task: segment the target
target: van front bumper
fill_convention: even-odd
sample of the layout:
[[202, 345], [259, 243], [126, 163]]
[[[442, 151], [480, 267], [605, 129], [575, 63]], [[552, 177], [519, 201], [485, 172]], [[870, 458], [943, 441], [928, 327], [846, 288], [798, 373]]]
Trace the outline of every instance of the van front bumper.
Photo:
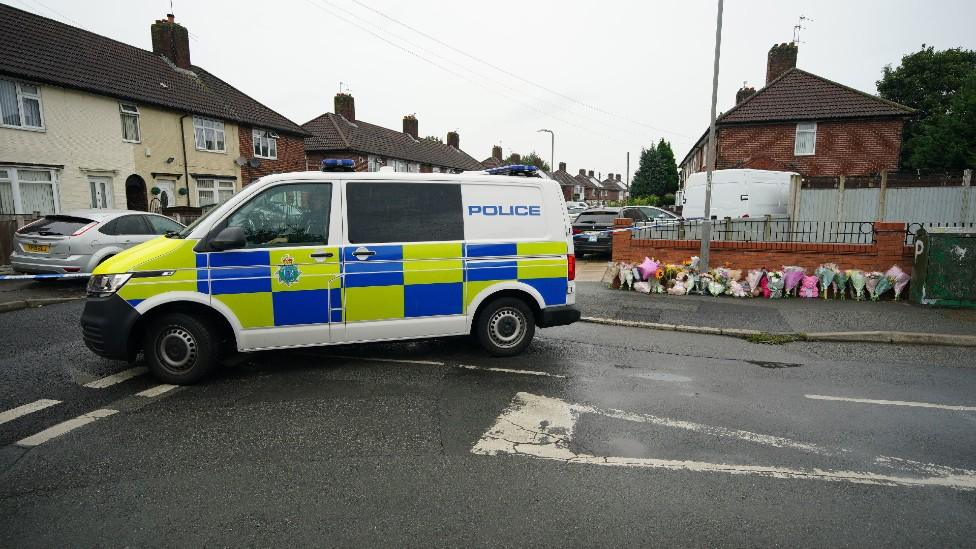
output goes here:
[[111, 359], [122, 360], [129, 360], [134, 357], [133, 347], [130, 343], [130, 338], [134, 325], [141, 315], [119, 295], [115, 294], [107, 297], [87, 297], [85, 306], [81, 319], [81, 324], [84, 342], [88, 348], [98, 355]]
[[541, 310], [539, 319], [537, 325], [542, 328], [557, 326], [568, 325], [580, 320], [581, 316], [580, 310], [574, 305], [564, 305], [566, 306], [547, 307]]

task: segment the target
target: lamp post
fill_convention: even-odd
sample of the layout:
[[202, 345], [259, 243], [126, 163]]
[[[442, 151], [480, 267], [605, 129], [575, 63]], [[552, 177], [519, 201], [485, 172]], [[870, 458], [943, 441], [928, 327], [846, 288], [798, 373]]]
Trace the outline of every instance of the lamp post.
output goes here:
[[716, 111], [721, 42], [721, 35], [723, 11], [723, 0], [718, 0], [713, 75], [710, 122], [707, 148], [705, 201], [704, 206], [704, 218], [702, 222], [702, 230], [700, 246], [700, 268], [703, 273], [709, 266], [711, 215], [710, 211], [712, 188], [712, 179], [716, 161]]
[[551, 137], [551, 158], [550, 169], [555, 171], [554, 152], [554, 131], [547, 129], [541, 129], [536, 132], [545, 132], [550, 133]]

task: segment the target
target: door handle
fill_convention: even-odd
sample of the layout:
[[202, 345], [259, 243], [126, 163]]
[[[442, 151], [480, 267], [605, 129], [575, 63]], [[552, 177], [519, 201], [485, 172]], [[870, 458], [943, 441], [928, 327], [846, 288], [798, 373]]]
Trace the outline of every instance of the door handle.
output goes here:
[[357, 257], [367, 257], [375, 255], [376, 251], [363, 249], [359, 249], [355, 251], [351, 254]]
[[330, 252], [316, 252], [310, 254], [310, 257], [315, 258], [330, 258], [334, 256], [334, 253]]

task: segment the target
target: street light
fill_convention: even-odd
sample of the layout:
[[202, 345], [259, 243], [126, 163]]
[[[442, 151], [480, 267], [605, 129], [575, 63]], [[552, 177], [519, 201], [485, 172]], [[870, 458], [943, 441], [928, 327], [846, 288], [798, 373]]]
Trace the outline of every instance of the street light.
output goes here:
[[705, 192], [704, 215], [700, 245], [700, 260], [699, 265], [701, 272], [707, 271], [709, 266], [711, 219], [711, 201], [713, 172], [716, 164], [716, 117], [717, 91], [719, 74], [723, 9], [723, 0], [718, 0], [713, 75], [709, 135], [706, 156], [706, 187]]
[[547, 129], [541, 129], [536, 132], [545, 132], [550, 133], [551, 137], [551, 158], [550, 169], [553, 170], [555, 169], [554, 154], [554, 131]]

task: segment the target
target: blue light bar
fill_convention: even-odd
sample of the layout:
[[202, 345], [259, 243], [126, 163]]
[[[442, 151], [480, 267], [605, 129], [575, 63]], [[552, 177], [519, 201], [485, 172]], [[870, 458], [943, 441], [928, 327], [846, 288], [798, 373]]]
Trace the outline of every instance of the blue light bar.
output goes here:
[[353, 171], [355, 168], [355, 162], [351, 159], [323, 159], [321, 162], [321, 171]]
[[539, 177], [537, 166], [527, 165], [509, 165], [484, 170], [489, 174], [494, 175], [524, 176], [531, 177]]

